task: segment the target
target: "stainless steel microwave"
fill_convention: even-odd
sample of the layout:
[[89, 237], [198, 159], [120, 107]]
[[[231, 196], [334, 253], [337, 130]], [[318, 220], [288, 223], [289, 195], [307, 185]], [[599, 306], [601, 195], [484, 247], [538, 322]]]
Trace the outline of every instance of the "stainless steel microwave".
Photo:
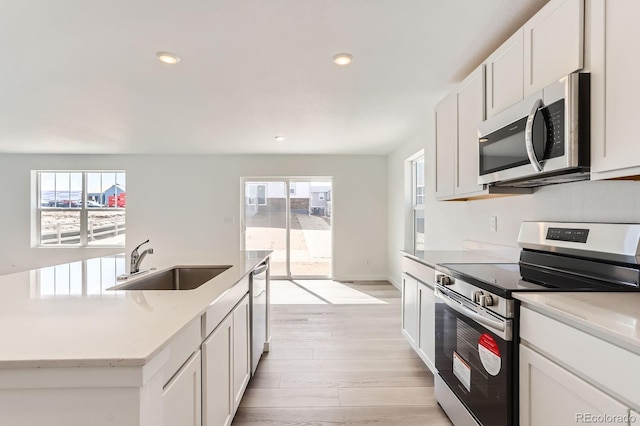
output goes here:
[[480, 124], [478, 129], [479, 139], [479, 176], [478, 183], [500, 186], [531, 187], [589, 179], [590, 152], [589, 131], [589, 112], [590, 75], [586, 73], [574, 73], [566, 76]]

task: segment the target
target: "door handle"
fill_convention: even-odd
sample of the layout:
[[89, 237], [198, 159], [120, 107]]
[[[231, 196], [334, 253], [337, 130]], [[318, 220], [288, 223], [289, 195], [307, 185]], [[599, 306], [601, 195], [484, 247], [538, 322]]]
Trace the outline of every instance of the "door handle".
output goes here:
[[265, 272], [268, 270], [268, 265], [266, 264], [262, 264], [264, 265], [260, 266], [253, 270], [252, 275], [256, 276]]
[[447, 306], [461, 314], [491, 329], [495, 330], [499, 332], [503, 332], [506, 330], [506, 326], [504, 323], [486, 318], [478, 314], [472, 310], [462, 305], [451, 300], [448, 296], [438, 289], [436, 287], [435, 293]]
[[540, 108], [544, 107], [544, 103], [541, 98], [535, 101], [535, 102], [528, 117], [526, 122], [525, 133], [525, 145], [527, 153], [529, 160], [533, 167], [536, 172], [542, 172], [542, 167], [540, 162], [536, 156], [533, 144], [533, 125], [536, 113]]

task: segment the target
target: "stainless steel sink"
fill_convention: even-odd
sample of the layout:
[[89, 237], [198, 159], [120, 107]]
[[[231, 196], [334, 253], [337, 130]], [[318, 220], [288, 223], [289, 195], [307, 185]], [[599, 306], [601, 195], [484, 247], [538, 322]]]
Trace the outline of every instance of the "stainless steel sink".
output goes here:
[[232, 266], [178, 266], [167, 270], [155, 273], [146, 277], [138, 279], [132, 282], [111, 288], [113, 290], [191, 290], [197, 288], [231, 267]]

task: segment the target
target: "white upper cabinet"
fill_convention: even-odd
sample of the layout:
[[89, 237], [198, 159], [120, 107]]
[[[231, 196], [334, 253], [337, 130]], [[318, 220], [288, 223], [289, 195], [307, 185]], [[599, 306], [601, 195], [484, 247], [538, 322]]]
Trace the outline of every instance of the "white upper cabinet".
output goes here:
[[485, 62], [486, 68], [486, 112], [487, 118], [492, 116], [502, 111], [517, 102], [523, 99], [523, 78], [524, 74], [523, 65], [523, 30], [521, 29], [514, 34], [493, 53], [489, 57]]
[[458, 128], [456, 175], [455, 195], [462, 195], [483, 192], [484, 186], [478, 184], [479, 166], [478, 126], [484, 119], [484, 67], [480, 66], [461, 83], [458, 92]]
[[457, 93], [454, 92], [448, 96], [437, 106], [435, 111], [436, 119], [436, 198], [442, 198], [454, 195], [455, 177], [455, 162], [457, 139]]
[[524, 93], [525, 97], [541, 89], [557, 80], [563, 76], [583, 68], [584, 0], [551, 0], [524, 25]]
[[638, 139], [638, 118], [640, 114], [640, 86], [637, 81], [640, 58], [637, 54], [637, 48], [640, 44], [640, 27], [637, 20], [640, 15], [640, 0], [617, 0], [613, 1], [593, 0], [591, 6], [591, 179], [617, 178], [640, 175], [640, 143]]

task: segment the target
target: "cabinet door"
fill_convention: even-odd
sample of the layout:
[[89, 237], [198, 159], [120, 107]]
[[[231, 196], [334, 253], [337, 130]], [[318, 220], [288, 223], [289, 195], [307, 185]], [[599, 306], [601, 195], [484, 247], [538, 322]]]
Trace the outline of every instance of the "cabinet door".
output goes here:
[[249, 306], [249, 298], [247, 294], [233, 311], [233, 385], [234, 407], [234, 414], [238, 407], [250, 378], [250, 334], [249, 329], [250, 325]]
[[437, 106], [435, 111], [436, 115], [436, 190], [435, 194], [437, 198], [448, 197], [454, 195], [455, 179], [455, 162], [457, 139], [457, 97], [456, 93], [452, 93]]
[[524, 25], [524, 93], [525, 97], [543, 88], [551, 83], [568, 74], [583, 68], [584, 0], [551, 0]]
[[418, 281], [412, 277], [406, 274], [403, 274], [402, 285], [402, 327], [406, 337], [414, 348], [417, 348], [418, 336], [418, 305], [419, 301], [418, 296]]
[[578, 417], [590, 415], [625, 416], [629, 415], [629, 409], [619, 402], [543, 356], [525, 346], [520, 345], [520, 426], [527, 426], [569, 425], [579, 423], [589, 423], [585, 417]]
[[434, 289], [429, 287], [423, 283], [419, 283], [419, 352], [422, 358], [427, 360], [427, 365], [432, 372], [435, 373], [435, 323], [435, 300]]
[[201, 426], [202, 422], [201, 415], [201, 354], [198, 350], [166, 385], [163, 390], [163, 398], [164, 426]]
[[463, 81], [458, 92], [458, 129], [456, 177], [455, 194], [471, 194], [483, 191], [483, 185], [478, 185], [479, 167], [478, 126], [484, 119], [484, 67], [480, 66]]
[[514, 34], [493, 53], [489, 57], [486, 62], [486, 116], [490, 117], [500, 112], [506, 108], [523, 99], [523, 30], [521, 29]]
[[229, 426], [233, 417], [232, 384], [233, 360], [232, 354], [233, 342], [233, 315], [229, 314], [202, 344], [203, 368], [203, 420], [205, 426]]
[[640, 87], [637, 83], [637, 71], [640, 66], [640, 56], [630, 53], [630, 46], [640, 46], [640, 28], [636, 19], [640, 14], [640, 3], [636, 0], [592, 0], [592, 42], [591, 121], [592, 125], [591, 142], [591, 163], [592, 179], [623, 177], [640, 175], [640, 143], [638, 143], [638, 118], [640, 114]]

